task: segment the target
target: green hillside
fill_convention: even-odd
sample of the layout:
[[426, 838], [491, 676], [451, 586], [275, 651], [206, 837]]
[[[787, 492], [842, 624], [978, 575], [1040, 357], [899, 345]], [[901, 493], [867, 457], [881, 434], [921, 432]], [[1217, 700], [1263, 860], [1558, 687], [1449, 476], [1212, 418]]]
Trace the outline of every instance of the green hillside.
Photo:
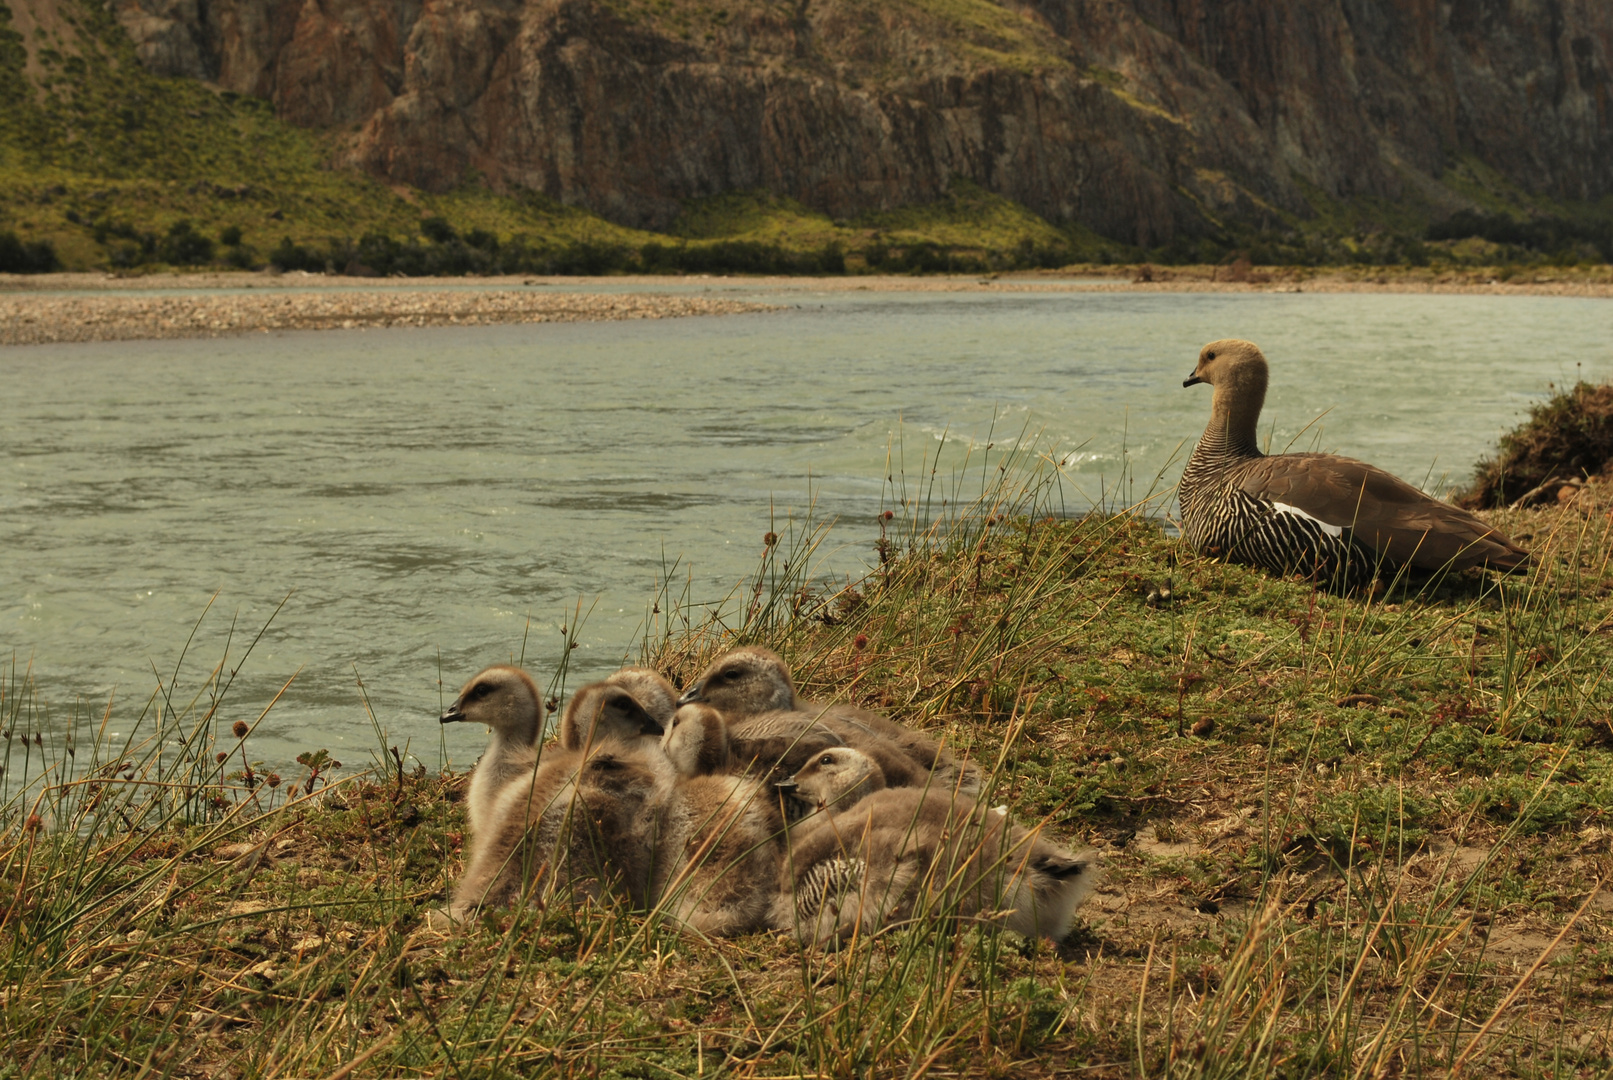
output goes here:
[[737, 193], [691, 203], [666, 234], [627, 228], [530, 192], [496, 193], [474, 182], [446, 195], [381, 185], [363, 174], [331, 168], [334, 134], [300, 129], [277, 120], [267, 102], [149, 73], [108, 9], [92, 0], [61, 0], [57, 25], [35, 27], [26, 39], [8, 7], [0, 3], [0, 271], [93, 270], [140, 272], [176, 266], [297, 269], [382, 274], [685, 272], [971, 272], [1109, 262], [1217, 263], [1244, 257], [1257, 264], [1430, 263], [1474, 264], [1603, 262], [1613, 258], [1613, 208], [1546, 206], [1510, 188], [1477, 163], [1457, 163], [1450, 182], [1481, 209], [1442, 223], [1426, 201], [1390, 206], [1339, 203], [1315, 193], [1312, 220], [1290, 219], [1281, 230], [1254, 235], [1232, 225], [1149, 252], [1048, 220], [963, 180], [939, 202], [839, 222], [792, 201], [761, 193]]

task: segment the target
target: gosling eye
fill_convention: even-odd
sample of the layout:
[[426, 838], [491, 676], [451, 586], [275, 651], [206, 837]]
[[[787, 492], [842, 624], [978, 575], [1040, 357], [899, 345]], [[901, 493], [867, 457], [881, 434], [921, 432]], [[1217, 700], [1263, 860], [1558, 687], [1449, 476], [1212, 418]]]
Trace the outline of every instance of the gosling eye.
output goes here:
[[1216, 353], [1212, 351], [1207, 353], [1205, 357], [1207, 361], [1213, 361], [1216, 357]]
[[487, 696], [491, 693], [493, 688], [490, 684], [477, 684], [468, 691], [464, 696], [466, 700], [478, 700]]
[[819, 764], [826, 766], [831, 765], [835, 762], [831, 755], [824, 755], [820, 760]]

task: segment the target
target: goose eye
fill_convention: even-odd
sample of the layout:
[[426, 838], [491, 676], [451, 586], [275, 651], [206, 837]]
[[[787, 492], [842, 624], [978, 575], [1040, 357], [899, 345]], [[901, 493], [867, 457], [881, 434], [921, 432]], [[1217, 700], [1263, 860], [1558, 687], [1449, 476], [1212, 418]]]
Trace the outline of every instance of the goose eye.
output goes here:
[[1213, 361], [1216, 357], [1216, 353], [1212, 351], [1206, 354], [1206, 360]]
[[824, 755], [820, 760], [820, 764], [826, 766], [831, 765], [835, 762], [831, 755]]
[[485, 697], [491, 692], [492, 688], [489, 684], [479, 684], [471, 688], [472, 689], [464, 696], [469, 700], [476, 700]]

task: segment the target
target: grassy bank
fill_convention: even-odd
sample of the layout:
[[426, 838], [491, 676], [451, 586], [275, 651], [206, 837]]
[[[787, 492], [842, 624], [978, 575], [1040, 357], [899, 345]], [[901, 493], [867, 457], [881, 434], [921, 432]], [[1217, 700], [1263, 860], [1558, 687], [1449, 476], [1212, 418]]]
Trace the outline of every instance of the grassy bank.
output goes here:
[[[805, 953], [774, 935], [690, 941], [649, 915], [602, 906], [501, 912], [445, 933], [429, 924], [463, 858], [462, 777], [432, 775], [390, 749], [433, 733], [377, 731], [373, 762], [335, 765], [317, 747], [278, 777], [252, 764], [253, 724], [274, 702], [233, 700], [228, 682], [252, 652], [238, 644], [202, 686], [163, 685], [144, 703], [80, 709], [39, 701], [23, 670], [0, 682], [7, 758], [0, 852], [0, 1011], [14, 1075], [908, 1075], [927, 1067], [971, 1075], [1220, 1076], [1602, 1076], [1613, 1064], [1613, 902], [1596, 888], [1613, 866], [1609, 645], [1613, 597], [1608, 493], [1593, 483], [1574, 504], [1507, 515], [1502, 523], [1539, 554], [1537, 570], [1513, 580], [1424, 582], [1370, 606], [1186, 556], [1140, 508], [1062, 519], [1054, 480], [1032, 456], [989, 454], [948, 478], [894, 464], [876, 569], [862, 581], [816, 581], [811, 566], [835, 534], [802, 521], [771, 523], [755, 576], [715, 612], [670, 584], [649, 601], [643, 657], [682, 680], [731, 643], [759, 640], [785, 652], [808, 694], [874, 705], [970, 749], [993, 775], [991, 798], [1062, 839], [1100, 847], [1108, 876], [1071, 938], [1055, 947], [927, 921], [832, 954]], [[528, 664], [561, 692], [569, 646]]]

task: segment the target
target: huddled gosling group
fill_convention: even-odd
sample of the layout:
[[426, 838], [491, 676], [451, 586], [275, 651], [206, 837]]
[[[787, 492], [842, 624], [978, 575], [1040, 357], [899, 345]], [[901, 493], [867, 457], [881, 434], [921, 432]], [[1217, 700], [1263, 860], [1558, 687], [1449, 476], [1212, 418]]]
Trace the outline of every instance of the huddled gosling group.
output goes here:
[[540, 904], [557, 895], [619, 898], [664, 915], [695, 934], [728, 936], [766, 929], [793, 932], [803, 944], [833, 944], [933, 914], [998, 923], [1028, 936], [1065, 937], [1097, 878], [1093, 852], [1071, 852], [1008, 819], [1007, 808], [979, 806], [980, 773], [931, 737], [869, 710], [804, 701], [781, 657], [763, 648], [742, 648], [718, 658], [681, 696], [658, 671], [632, 666], [578, 690], [567, 704], [554, 742], [542, 746], [542, 696], [527, 673], [507, 665], [488, 668], [471, 679], [440, 719], [484, 723], [492, 732], [488, 749], [473, 771], [466, 795], [470, 850], [448, 912], [454, 920], [526, 897]]

